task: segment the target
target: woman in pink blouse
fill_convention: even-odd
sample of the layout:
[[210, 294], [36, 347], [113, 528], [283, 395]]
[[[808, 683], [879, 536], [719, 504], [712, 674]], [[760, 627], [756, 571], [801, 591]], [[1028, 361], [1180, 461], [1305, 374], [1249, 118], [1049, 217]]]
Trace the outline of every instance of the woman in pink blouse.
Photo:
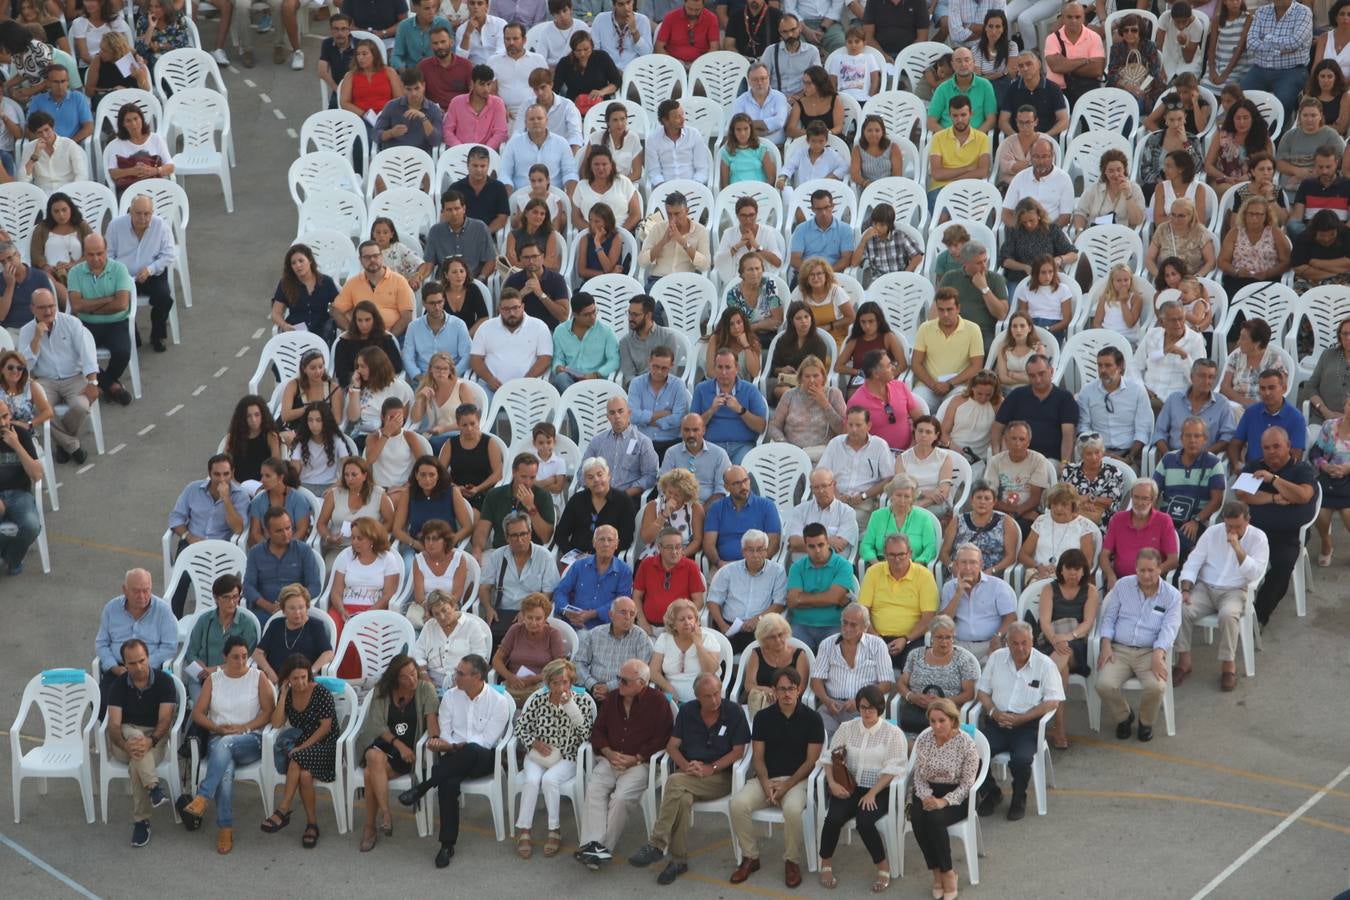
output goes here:
[[927, 712], [930, 727], [916, 739], [912, 756], [913, 795], [910, 801], [910, 819], [916, 840], [933, 875], [933, 897], [952, 900], [957, 897], [958, 879], [953, 867], [947, 827], [968, 817], [968, 796], [975, 789], [981, 763], [976, 741], [959, 728], [959, 711], [951, 699], [937, 698], [928, 705]]
[[860, 371], [864, 378], [863, 385], [849, 398], [848, 407], [856, 406], [866, 409], [870, 415], [870, 433], [882, 437], [894, 451], [908, 450], [912, 443], [912, 420], [927, 412], [903, 382], [896, 380], [891, 357], [885, 350], [873, 350], [863, 358]]

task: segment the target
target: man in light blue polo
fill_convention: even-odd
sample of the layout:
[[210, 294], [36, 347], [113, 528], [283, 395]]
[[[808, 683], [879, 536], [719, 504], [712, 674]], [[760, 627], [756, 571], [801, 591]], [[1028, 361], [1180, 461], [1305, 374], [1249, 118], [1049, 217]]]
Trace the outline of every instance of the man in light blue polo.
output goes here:
[[790, 265], [794, 272], [799, 269], [804, 258], [824, 257], [836, 272], [843, 272], [849, 265], [855, 241], [852, 229], [834, 217], [834, 198], [830, 191], [820, 188], [811, 194], [812, 217], [799, 225], [793, 230], [790, 249]]
[[680, 468], [688, 469], [695, 477], [699, 485], [699, 499], [706, 509], [711, 503], [722, 495], [724, 476], [731, 463], [726, 450], [705, 440], [706, 428], [705, 422], [699, 414], [690, 412], [680, 420], [681, 442], [670, 447], [664, 455], [661, 473]]
[[290, 515], [283, 508], [271, 506], [263, 516], [263, 530], [267, 539], [252, 547], [247, 553], [242, 592], [250, 610], [260, 615], [271, 615], [281, 608], [278, 598], [286, 585], [294, 583], [303, 584], [314, 598], [322, 591], [322, 574], [317, 554], [305, 541], [295, 538]]
[[715, 574], [721, 567], [742, 559], [742, 537], [753, 528], [768, 534], [769, 543], [768, 556], [776, 556], [780, 545], [782, 528], [777, 506], [769, 499], [752, 493], [749, 472], [741, 466], [733, 465], [725, 471], [724, 482], [727, 494], [709, 507], [704, 524], [703, 547], [711, 572]]
[[570, 191], [577, 181], [577, 168], [572, 149], [564, 137], [549, 132], [547, 108], [535, 103], [525, 110], [525, 130], [514, 135], [502, 148], [500, 180], [516, 189], [529, 186], [529, 168], [536, 163], [546, 165], [553, 176], [552, 181], [554, 185]]
[[1151, 439], [1160, 458], [1171, 450], [1181, 446], [1184, 424], [1189, 417], [1198, 417], [1203, 421], [1210, 443], [1207, 448], [1210, 453], [1221, 456], [1225, 455], [1235, 427], [1235, 422], [1231, 403], [1214, 389], [1218, 379], [1218, 363], [1206, 358], [1196, 360], [1192, 365], [1190, 373], [1190, 388], [1176, 391], [1167, 397], [1156, 419]]
[[420, 377], [427, 373], [432, 356], [439, 351], [449, 353], [459, 376], [468, 374], [471, 351], [471, 339], [464, 321], [457, 316], [449, 316], [446, 311], [446, 300], [442, 284], [433, 281], [424, 285], [422, 291], [423, 315], [409, 323], [403, 338], [402, 355], [406, 375], [410, 383], [415, 384]]
[[627, 389], [633, 425], [651, 440], [658, 457], [664, 456], [665, 452], [680, 441], [680, 425], [689, 408], [690, 393], [682, 380], [671, 375], [675, 362], [673, 348], [659, 344], [650, 353], [647, 372], [634, 377]]
[[[233, 460], [228, 453], [217, 453], [208, 460], [208, 478], [191, 482], [180, 493], [168, 518], [168, 527], [178, 539], [177, 553], [189, 545], [205, 540], [230, 541], [247, 528], [249, 494], [234, 482]], [[173, 598], [173, 614], [181, 617], [191, 578], [182, 578]]]
[[738, 377], [738, 361], [734, 352], [725, 348], [715, 355], [713, 377], [704, 380], [694, 389], [690, 410], [702, 417], [707, 429], [707, 439], [723, 448], [733, 463], [739, 463], [766, 428], [767, 406], [764, 396], [749, 382]]
[[593, 295], [579, 290], [570, 299], [571, 316], [569, 320], [558, 324], [553, 331], [553, 352], [551, 383], [560, 393], [579, 381], [607, 379], [619, 369], [618, 341], [612, 329], [598, 320], [597, 305]]
[[33, 96], [29, 101], [28, 114], [39, 111], [47, 112], [53, 119], [54, 129], [59, 136], [69, 138], [78, 144], [93, 134], [93, 121], [90, 102], [84, 93], [70, 90], [71, 81], [69, 72], [60, 63], [52, 63], [46, 70], [46, 90]]
[[781, 91], [771, 88], [769, 69], [764, 62], [755, 62], [749, 68], [746, 78], [749, 89], [737, 97], [731, 109], [731, 114], [744, 113], [750, 116], [754, 128], [759, 138], [781, 146], [784, 140], [784, 128], [790, 111], [786, 96]]
[[1137, 465], [1154, 425], [1151, 403], [1146, 390], [1138, 380], [1125, 377], [1125, 357], [1118, 347], [1108, 346], [1100, 349], [1097, 355], [1098, 377], [1084, 385], [1077, 398], [1079, 413], [1077, 432], [1080, 438], [1091, 433], [1098, 434], [1108, 454], [1133, 466]]
[[787, 604], [793, 637], [803, 641], [815, 652], [824, 639], [839, 632], [842, 610], [857, 597], [858, 585], [852, 566], [830, 546], [825, 526], [819, 523], [810, 523], [804, 529], [806, 555], [798, 559], [789, 569], [787, 583]]
[[625, 491], [637, 504], [642, 494], [655, 486], [657, 478], [658, 458], [650, 439], [633, 425], [631, 413], [627, 400], [621, 396], [613, 396], [606, 403], [606, 417], [611, 429], [596, 434], [588, 443], [582, 455], [583, 459], [602, 458], [608, 463], [611, 473], [611, 488]]
[[1007, 629], [1016, 619], [1017, 598], [1006, 580], [982, 574], [981, 555], [973, 544], [963, 544], [954, 555], [953, 576], [943, 586], [940, 596], [940, 613], [951, 618], [956, 622], [956, 644], [970, 651], [982, 664], [994, 652], [1004, 646]]

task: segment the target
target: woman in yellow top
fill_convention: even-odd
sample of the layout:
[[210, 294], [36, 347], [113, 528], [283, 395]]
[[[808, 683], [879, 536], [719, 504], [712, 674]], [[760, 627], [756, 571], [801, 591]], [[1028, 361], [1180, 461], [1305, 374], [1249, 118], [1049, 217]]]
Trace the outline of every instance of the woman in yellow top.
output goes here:
[[913, 561], [923, 566], [929, 565], [936, 558], [941, 542], [935, 516], [925, 510], [913, 508], [918, 485], [913, 477], [903, 473], [894, 477], [887, 488], [890, 499], [889, 506], [877, 510], [872, 514], [860, 546], [860, 555], [865, 564], [875, 562], [883, 556], [885, 539], [888, 534], [899, 532], [904, 534], [910, 539]]

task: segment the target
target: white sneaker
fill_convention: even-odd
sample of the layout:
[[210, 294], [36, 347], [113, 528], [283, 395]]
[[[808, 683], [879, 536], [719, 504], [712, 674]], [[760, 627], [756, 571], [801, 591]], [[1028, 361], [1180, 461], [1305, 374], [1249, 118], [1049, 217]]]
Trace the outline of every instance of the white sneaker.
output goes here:
[[291, 56], [290, 69], [297, 71], [303, 70], [305, 66], [305, 60], [303, 50], [296, 49]]
[[211, 53], [213, 58], [220, 66], [230, 66], [230, 60], [226, 52], [222, 48], [218, 48]]

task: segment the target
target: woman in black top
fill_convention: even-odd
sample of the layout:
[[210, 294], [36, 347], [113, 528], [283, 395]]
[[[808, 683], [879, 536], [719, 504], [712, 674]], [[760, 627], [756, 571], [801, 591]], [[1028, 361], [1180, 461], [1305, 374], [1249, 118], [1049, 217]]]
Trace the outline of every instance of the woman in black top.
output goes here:
[[236, 482], [260, 479], [262, 463], [269, 458], [281, 456], [281, 443], [276, 423], [265, 400], [257, 395], [246, 395], [238, 401], [231, 417], [223, 450], [229, 453], [233, 462], [234, 478]]
[[447, 312], [462, 320], [473, 336], [479, 326], [489, 318], [486, 302], [478, 286], [472, 279], [467, 266], [462, 257], [452, 257], [443, 263], [439, 276], [445, 295]]
[[626, 491], [611, 488], [609, 464], [599, 457], [587, 461], [591, 464], [583, 469], [586, 489], [575, 494], [568, 500], [559, 519], [554, 536], [556, 545], [563, 554], [575, 550], [585, 554], [594, 553], [593, 536], [595, 529], [602, 525], [612, 525], [619, 533], [619, 552], [625, 552], [631, 545], [634, 533], [635, 512]]
[[802, 82], [803, 94], [792, 104], [786, 126], [786, 134], [790, 139], [805, 135], [807, 126], [814, 122], [820, 122], [834, 135], [844, 138], [844, 107], [825, 69], [818, 65], [807, 68], [803, 74]]
[[561, 252], [556, 231], [551, 218], [548, 203], [540, 198], [530, 198], [522, 208], [519, 227], [511, 229], [505, 249], [505, 255], [509, 264], [514, 267], [521, 267], [519, 256], [526, 246], [536, 246], [543, 255], [545, 267], [557, 270], [561, 268]]
[[334, 650], [329, 631], [323, 620], [328, 617], [310, 614], [310, 594], [302, 584], [291, 584], [282, 588], [277, 601], [281, 608], [281, 613], [268, 619], [253, 655], [253, 661], [273, 684], [277, 684], [287, 659], [294, 654], [302, 654], [313, 661], [312, 671], [320, 671], [332, 660]]
[[483, 497], [502, 479], [504, 463], [500, 446], [480, 430], [481, 411], [473, 404], [463, 404], [455, 412], [459, 432], [444, 443], [438, 456], [439, 463], [450, 472], [451, 480], [474, 508], [481, 508]]
[[[92, 107], [96, 110], [100, 99], [113, 91], [124, 88], [136, 88], [147, 91], [151, 90], [150, 72], [144, 60], [133, 52], [130, 41], [121, 33], [110, 31], [102, 36], [98, 52], [93, 54], [85, 79], [85, 91], [89, 97]], [[124, 75], [119, 68], [117, 62], [131, 55], [130, 72]]]
[[282, 274], [272, 300], [272, 321], [279, 333], [295, 330], [300, 327], [318, 335], [328, 344], [333, 340], [335, 327], [329, 315], [329, 306], [338, 297], [339, 289], [332, 278], [320, 272], [311, 248], [301, 242], [291, 246], [286, 253]]
[[[1087, 636], [1091, 631], [1097, 615], [1098, 603], [1097, 589], [1088, 576], [1089, 568], [1087, 559], [1080, 550], [1070, 549], [1061, 554], [1056, 567], [1055, 579], [1042, 589], [1039, 600], [1037, 648], [1049, 656], [1058, 668], [1062, 683], [1067, 685], [1070, 673], [1085, 676], [1089, 674], [1087, 662]], [[1063, 715], [1057, 715], [1050, 725], [1050, 739], [1053, 746], [1061, 750], [1069, 747]]]
[[316, 846], [319, 835], [314, 781], [333, 782], [336, 774], [336, 710], [333, 696], [326, 687], [315, 683], [311, 671], [311, 661], [301, 653], [287, 657], [281, 673], [281, 696], [273, 712], [272, 727], [283, 731], [278, 735], [276, 764], [279, 773], [284, 772], [286, 780], [283, 798], [273, 814], [262, 823], [261, 830], [268, 834], [277, 832], [289, 825], [292, 805], [298, 790], [308, 823], [302, 836], [302, 846], [309, 848]]
[[583, 116], [590, 107], [617, 93], [622, 82], [622, 75], [607, 52], [595, 49], [593, 40], [587, 30], [573, 32], [569, 41], [571, 52], [559, 61], [554, 74], [554, 88], [556, 92], [574, 102]]
[[334, 349], [334, 373], [343, 389], [350, 385], [358, 353], [367, 347], [379, 347], [387, 355], [395, 373], [401, 373], [404, 367], [397, 340], [386, 331], [381, 313], [372, 301], [364, 300], [355, 303], [349, 327], [340, 337]]

